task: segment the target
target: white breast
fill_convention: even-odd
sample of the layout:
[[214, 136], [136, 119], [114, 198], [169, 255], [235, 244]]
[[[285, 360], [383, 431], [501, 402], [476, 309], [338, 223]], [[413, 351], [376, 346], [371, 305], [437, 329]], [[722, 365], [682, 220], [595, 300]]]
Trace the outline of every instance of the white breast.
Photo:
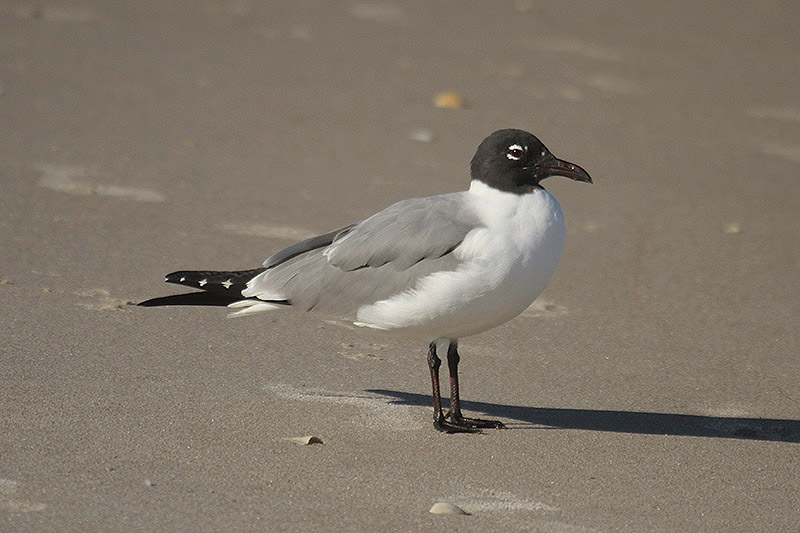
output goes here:
[[566, 230], [562, 209], [556, 198], [542, 188], [523, 195], [502, 192], [474, 180], [470, 189], [468, 208], [473, 209], [484, 224], [470, 232], [454, 252], [461, 262], [456, 270], [436, 272], [420, 280], [414, 288], [359, 309], [356, 325], [390, 331], [400, 335], [429, 341], [439, 338], [454, 339], [476, 334], [508, 321], [524, 310], [543, 290], [554, 273], [562, 253]]

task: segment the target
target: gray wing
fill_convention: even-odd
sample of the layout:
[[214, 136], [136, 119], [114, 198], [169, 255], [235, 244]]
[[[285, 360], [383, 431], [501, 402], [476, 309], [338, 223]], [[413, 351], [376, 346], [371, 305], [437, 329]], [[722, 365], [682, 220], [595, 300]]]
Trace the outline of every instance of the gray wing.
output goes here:
[[328, 246], [335, 240], [350, 231], [357, 224], [351, 224], [320, 236], [313, 237], [297, 243], [282, 250], [274, 254], [265, 260], [263, 264], [264, 268], [269, 269], [305, 253], [311, 251]]
[[464, 196], [461, 192], [398, 202], [358, 224], [348, 232], [337, 237], [325, 253], [331, 265], [346, 271], [351, 271], [368, 267], [375, 268], [390, 264], [395, 270], [404, 270], [425, 259], [435, 259], [448, 254], [459, 245], [469, 231], [478, 225], [478, 220], [472, 211], [463, 205]]
[[267, 270], [251, 282], [245, 294], [267, 300], [284, 300], [301, 311], [315, 310], [352, 319], [360, 306], [381, 300], [413, 287], [420, 278], [437, 271], [456, 269], [458, 262], [453, 253], [469, 232], [481, 225], [476, 215], [463, 205], [463, 192], [401, 201], [361, 222], [293, 246], [273, 256], [265, 262]]

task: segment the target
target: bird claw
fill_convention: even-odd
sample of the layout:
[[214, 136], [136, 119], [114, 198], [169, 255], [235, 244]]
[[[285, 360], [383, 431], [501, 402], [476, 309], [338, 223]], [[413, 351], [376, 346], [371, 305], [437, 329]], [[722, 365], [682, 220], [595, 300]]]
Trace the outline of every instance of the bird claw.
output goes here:
[[433, 424], [435, 429], [441, 432], [450, 434], [455, 433], [480, 433], [480, 429], [476, 427], [464, 424], [459, 424], [451, 422], [443, 418], [434, 420]]
[[480, 433], [480, 429], [500, 429], [506, 427], [500, 420], [489, 420], [485, 419], [469, 418], [461, 416], [454, 416], [451, 412], [446, 415], [438, 418], [434, 420], [434, 427], [439, 431], [447, 433]]

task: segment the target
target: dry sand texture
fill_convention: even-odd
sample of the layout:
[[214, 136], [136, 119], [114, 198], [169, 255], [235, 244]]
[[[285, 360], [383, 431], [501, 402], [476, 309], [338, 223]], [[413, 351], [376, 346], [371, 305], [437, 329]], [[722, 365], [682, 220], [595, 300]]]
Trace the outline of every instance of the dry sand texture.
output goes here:
[[[266, 2], [256, 1], [129, 2], [5, 0], [0, 9], [0, 531], [435, 531], [800, 531], [800, 369], [798, 340], [800, 232], [800, 6], [788, 1], [663, 2], [423, 1]], [[179, 268], [248, 268], [294, 239], [347, 224], [403, 198], [464, 189], [467, 164], [479, 140], [498, 127], [521, 127], [538, 134], [553, 152], [590, 170], [596, 185], [547, 184], [564, 205], [569, 231], [563, 262], [540, 302], [508, 324], [461, 343], [463, 396], [468, 411], [505, 420], [509, 430], [446, 437], [431, 430], [425, 347], [356, 332], [316, 317], [288, 313], [225, 321], [225, 310], [178, 307], [144, 309], [129, 304], [171, 292], [161, 275]], [[439, 501], [455, 505], [468, 515], [428, 513]]]

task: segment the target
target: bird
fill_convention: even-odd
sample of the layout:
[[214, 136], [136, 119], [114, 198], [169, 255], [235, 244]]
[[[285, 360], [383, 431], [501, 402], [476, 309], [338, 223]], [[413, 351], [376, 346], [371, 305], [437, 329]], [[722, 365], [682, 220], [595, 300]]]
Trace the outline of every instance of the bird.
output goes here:
[[[228, 271], [178, 271], [168, 274], [164, 281], [200, 289], [205, 295], [229, 304], [232, 317], [290, 308], [302, 312], [312, 311], [351, 322], [355, 326], [425, 343], [432, 390], [434, 429], [446, 433], [479, 433], [483, 429], [505, 427], [501, 421], [466, 417], [462, 414], [458, 380], [459, 340], [488, 330], [514, 318], [534, 301], [551, 279], [562, 256], [566, 233], [564, 214], [558, 200], [542, 186], [542, 180], [558, 176], [592, 184], [592, 179], [584, 168], [554, 156], [535, 135], [520, 129], [501, 129], [490, 134], [479, 145], [469, 165], [470, 183], [467, 190], [399, 201], [361, 221], [296, 243], [269, 256], [260, 268]], [[445, 414], [442, 406], [439, 371], [442, 362], [436, 348], [446, 346], [451, 405]], [[159, 298], [140, 305], [158, 305]]]

